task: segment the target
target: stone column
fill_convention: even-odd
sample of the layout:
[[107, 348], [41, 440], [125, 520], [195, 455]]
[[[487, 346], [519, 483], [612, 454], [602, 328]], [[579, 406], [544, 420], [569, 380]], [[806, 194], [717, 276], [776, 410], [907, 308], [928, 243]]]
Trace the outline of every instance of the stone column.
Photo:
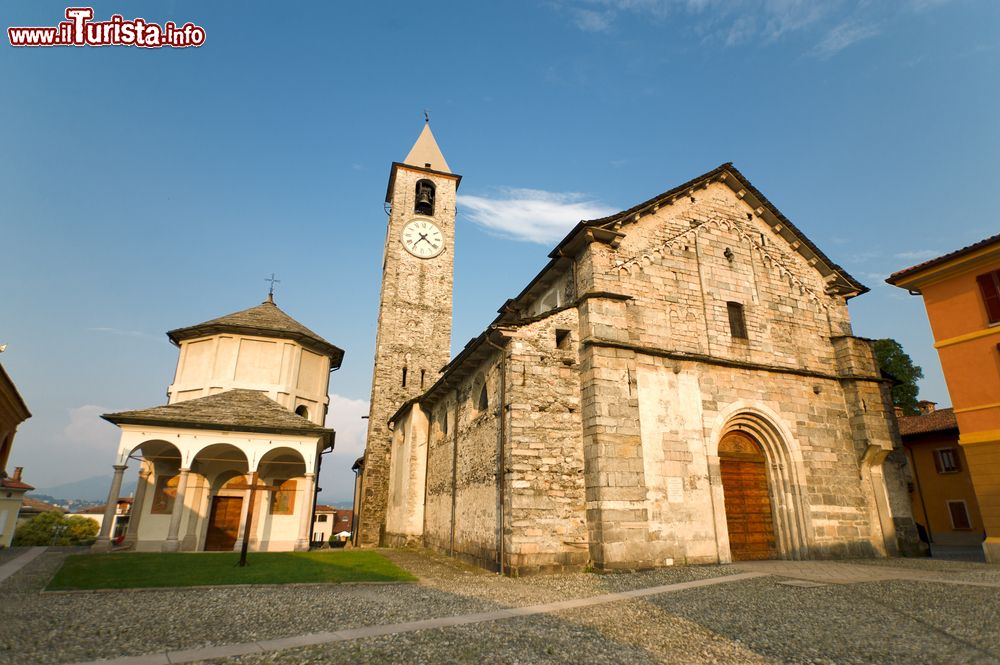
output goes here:
[[314, 499], [314, 474], [308, 473], [304, 476], [303, 499], [300, 515], [300, 521], [298, 539], [295, 546], [295, 551], [308, 551], [310, 545], [309, 540], [310, 527], [313, 511], [312, 511]]
[[138, 482], [136, 489], [135, 495], [130, 512], [128, 526], [125, 539], [123, 544], [135, 547], [138, 541], [138, 531], [149, 480], [151, 473], [149, 469], [141, 467], [139, 471]]
[[167, 538], [162, 546], [162, 551], [167, 552], [174, 552], [179, 550], [178, 536], [182, 514], [184, 509], [185, 496], [189, 473], [190, 469], [182, 468], [179, 473], [179, 477], [175, 499], [171, 516]]
[[108, 497], [103, 520], [100, 530], [98, 538], [92, 547], [93, 551], [105, 552], [110, 551], [111, 547], [110, 535], [114, 523], [124, 472], [128, 466], [123, 465], [114, 465], [114, 474]]
[[181, 551], [195, 551], [198, 539], [198, 530], [202, 515], [208, 516], [208, 509], [204, 507], [206, 503], [205, 499], [209, 489], [203, 476], [196, 474], [193, 483], [191, 500], [192, 506], [187, 528], [187, 534], [181, 539], [180, 546]]

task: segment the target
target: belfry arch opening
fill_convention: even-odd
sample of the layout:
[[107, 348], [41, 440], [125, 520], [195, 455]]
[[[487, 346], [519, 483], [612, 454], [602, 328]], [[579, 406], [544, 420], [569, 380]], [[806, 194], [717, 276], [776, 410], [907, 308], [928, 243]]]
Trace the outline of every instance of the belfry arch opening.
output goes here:
[[434, 215], [436, 187], [432, 181], [424, 179], [416, 182], [414, 205], [414, 212], [421, 215], [432, 216]]

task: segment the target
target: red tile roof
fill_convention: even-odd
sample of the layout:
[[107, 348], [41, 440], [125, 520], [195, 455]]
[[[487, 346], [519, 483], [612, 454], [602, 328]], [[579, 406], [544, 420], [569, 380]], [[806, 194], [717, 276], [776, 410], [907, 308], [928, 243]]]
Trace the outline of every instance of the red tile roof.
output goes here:
[[903, 416], [898, 418], [900, 433], [903, 437], [925, 433], [958, 429], [957, 421], [952, 408], [942, 408], [931, 413], [912, 416]]
[[22, 499], [21, 514], [36, 514], [46, 512], [56, 511], [65, 514], [68, 510], [26, 496]]
[[0, 487], [12, 490], [22, 490], [26, 491], [35, 489], [34, 487], [18, 480], [15, 480], [11, 478], [0, 478]]
[[912, 274], [959, 257], [965, 254], [970, 253], [994, 243], [1000, 243], [1000, 233], [970, 245], [924, 262], [916, 265], [896, 272], [889, 276], [885, 281], [890, 284], [895, 285], [897, 281]]

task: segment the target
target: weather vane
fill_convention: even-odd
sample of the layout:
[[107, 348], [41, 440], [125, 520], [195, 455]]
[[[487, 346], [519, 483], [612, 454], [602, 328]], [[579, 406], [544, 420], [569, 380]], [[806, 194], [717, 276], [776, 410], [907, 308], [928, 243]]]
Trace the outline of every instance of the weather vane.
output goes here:
[[424, 109], [423, 113], [424, 113], [426, 123], [429, 123], [429, 113], [427, 109]]
[[275, 273], [271, 273], [270, 277], [265, 279], [265, 281], [270, 282], [270, 286], [268, 294], [268, 299], [273, 301], [274, 288], [275, 284], [281, 282], [281, 280], [275, 278]]

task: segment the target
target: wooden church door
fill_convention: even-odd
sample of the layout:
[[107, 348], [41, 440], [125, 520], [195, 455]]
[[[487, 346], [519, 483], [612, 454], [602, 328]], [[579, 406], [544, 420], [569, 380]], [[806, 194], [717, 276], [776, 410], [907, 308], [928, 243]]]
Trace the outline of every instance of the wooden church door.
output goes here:
[[242, 497], [216, 496], [213, 500], [205, 547], [205, 551], [232, 551], [237, 541], [243, 501]]
[[725, 435], [719, 445], [720, 464], [730, 548], [733, 560], [753, 560], [773, 558], [777, 555], [765, 457], [761, 448], [752, 437], [743, 432], [737, 431]]

